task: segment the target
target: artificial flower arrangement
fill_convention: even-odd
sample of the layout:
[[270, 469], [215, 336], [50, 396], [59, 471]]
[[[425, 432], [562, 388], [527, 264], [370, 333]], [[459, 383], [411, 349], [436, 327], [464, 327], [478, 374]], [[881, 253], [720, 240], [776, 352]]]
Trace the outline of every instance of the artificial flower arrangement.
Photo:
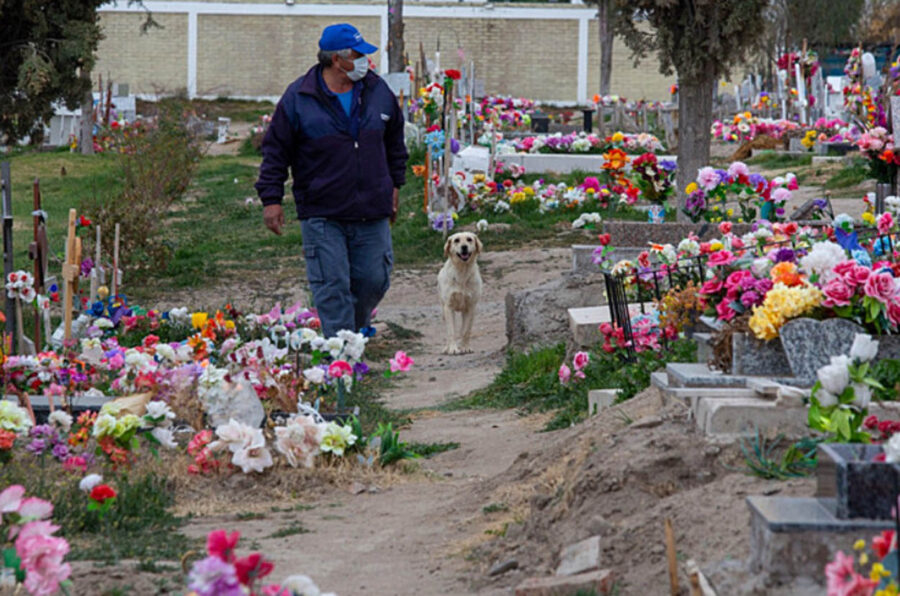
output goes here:
[[872, 339], [870, 335], [856, 334], [849, 354], [831, 356], [829, 364], [818, 369], [816, 382], [812, 389], [808, 414], [808, 421], [810, 428], [825, 433], [830, 440], [841, 442], [868, 442], [869, 434], [863, 430], [863, 425], [868, 415], [868, 406], [871, 400], [873, 389], [883, 388], [876, 380], [869, 376], [870, 366], [877, 354], [879, 342]]
[[898, 561], [897, 534], [895, 530], [884, 530], [871, 539], [869, 546], [864, 539], [858, 539], [853, 545], [853, 550], [850, 555], [838, 550], [835, 554], [834, 559], [825, 566], [826, 586], [826, 596], [896, 596], [900, 590], [898, 571], [900, 565]]
[[649, 133], [642, 133], [634, 134], [617, 132], [606, 137], [602, 137], [591, 133], [580, 132], [565, 134], [559, 133], [529, 137], [515, 140], [512, 145], [517, 153], [560, 153], [569, 154], [573, 153], [602, 154], [614, 149], [618, 149], [630, 154], [657, 153], [661, 152], [665, 149], [659, 139]]
[[900, 156], [894, 152], [894, 136], [882, 126], [875, 126], [864, 131], [855, 142], [859, 149], [862, 156], [866, 158], [873, 178], [882, 183], [892, 183], [896, 177], [900, 160]]
[[652, 153], [645, 153], [633, 160], [631, 164], [632, 178], [635, 186], [640, 189], [642, 197], [653, 204], [664, 205], [674, 191], [676, 163], [671, 160], [658, 161], [656, 155]]
[[[758, 218], [769, 221], [779, 221], [785, 218], [784, 206], [798, 186], [796, 176], [791, 173], [768, 180], [762, 175], [750, 172], [748, 167], [742, 162], [736, 161], [731, 164], [727, 171], [713, 168], [708, 166], [700, 169], [696, 181], [689, 184], [685, 190], [687, 198], [682, 211], [695, 223], [703, 220], [714, 223], [723, 221], [752, 222]], [[729, 202], [736, 202], [737, 208], [729, 206]]]
[[750, 111], [737, 113], [730, 122], [714, 121], [709, 132], [713, 139], [728, 142], [747, 142], [763, 135], [769, 136], [775, 139], [780, 139], [787, 133], [800, 130], [801, 126], [797, 123], [789, 120], [775, 119], [770, 119], [754, 116]]

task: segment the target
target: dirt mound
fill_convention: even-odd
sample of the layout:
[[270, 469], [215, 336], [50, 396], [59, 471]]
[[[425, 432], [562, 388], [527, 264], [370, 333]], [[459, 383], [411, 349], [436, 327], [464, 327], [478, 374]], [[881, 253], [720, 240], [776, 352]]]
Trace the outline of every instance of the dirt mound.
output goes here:
[[480, 584], [482, 588], [518, 584], [524, 577], [554, 573], [562, 547], [593, 535], [601, 535], [603, 566], [615, 571], [622, 594], [660, 594], [669, 591], [664, 538], [664, 518], [672, 518], [680, 563], [692, 558], [702, 564], [729, 558], [743, 560], [749, 555], [749, 514], [744, 497], [755, 494], [812, 494], [813, 481], [808, 479], [776, 483], [745, 475], [739, 447], [712, 445], [696, 432], [685, 408], [676, 403], [664, 406], [658, 390], [649, 389], [622, 406], [609, 410], [579, 426], [547, 436], [545, 448], [520, 455], [508, 471], [485, 485], [486, 500], [506, 504], [505, 535], [473, 550], [485, 567], [510, 559], [516, 559], [520, 570]]

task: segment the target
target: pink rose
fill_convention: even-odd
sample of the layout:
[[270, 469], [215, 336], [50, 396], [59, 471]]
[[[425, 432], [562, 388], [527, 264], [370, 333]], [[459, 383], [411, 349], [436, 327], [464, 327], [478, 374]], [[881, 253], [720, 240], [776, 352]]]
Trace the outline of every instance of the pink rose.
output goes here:
[[708, 260], [708, 265], [711, 267], [722, 266], [726, 266], [734, 262], [737, 258], [729, 251], [725, 250], [721, 250], [711, 254]]
[[573, 359], [573, 364], [576, 371], [580, 371], [588, 365], [590, 360], [590, 357], [588, 353], [582, 351], [578, 351], [575, 355]]
[[722, 221], [724, 222], [719, 223], [718, 227], [721, 234], [725, 235], [730, 233], [732, 229], [732, 222], [726, 221]]
[[900, 303], [895, 298], [890, 301], [888, 305], [887, 314], [888, 318], [892, 324], [896, 327], [900, 326]]
[[847, 260], [839, 263], [833, 267], [832, 271], [836, 274], [842, 277], [845, 277], [851, 273], [855, 269], [857, 265], [855, 261], [851, 260]]
[[558, 376], [560, 383], [564, 384], [568, 383], [571, 377], [571, 371], [566, 364], [562, 364], [559, 369]]
[[740, 271], [736, 271], [730, 274], [726, 279], [725, 286], [730, 290], [741, 287], [746, 279], [750, 277], [752, 282], [753, 275], [750, 271], [742, 270]]
[[885, 212], [877, 219], [877, 227], [879, 234], [884, 235], [888, 234], [891, 229], [894, 225], [894, 220], [892, 214], [889, 212]]
[[729, 305], [727, 301], [723, 300], [716, 305], [716, 310], [718, 315], [718, 319], [725, 321], [731, 320], [735, 316], [735, 312]]
[[[871, 270], [865, 267], [859, 266], [855, 266], [847, 277], [850, 280], [848, 285], [856, 286], [865, 284], [871, 275]], [[846, 277], [844, 281], [847, 281]]]
[[895, 292], [893, 276], [885, 273], [876, 273], [868, 276], [864, 288], [865, 295], [876, 299], [883, 303], [887, 304]]
[[390, 359], [390, 368], [391, 372], [407, 372], [414, 363], [414, 360], [403, 351], [396, 351], [394, 358]]
[[849, 305], [851, 300], [855, 293], [854, 289], [850, 287], [839, 278], [833, 278], [822, 288], [825, 298], [823, 305], [827, 307], [844, 306]]
[[700, 289], [699, 293], [705, 295], [712, 295], [716, 294], [723, 288], [723, 284], [721, 280], [717, 279], [712, 279], [707, 281], [706, 281]]

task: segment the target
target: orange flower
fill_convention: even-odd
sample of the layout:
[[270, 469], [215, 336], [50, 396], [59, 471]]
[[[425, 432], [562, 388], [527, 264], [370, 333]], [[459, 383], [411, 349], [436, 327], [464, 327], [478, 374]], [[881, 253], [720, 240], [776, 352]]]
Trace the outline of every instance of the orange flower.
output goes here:
[[627, 156], [625, 152], [620, 149], [613, 149], [608, 152], [603, 154], [603, 158], [606, 160], [602, 167], [605, 169], [617, 171], [623, 169], [627, 162]]
[[782, 283], [789, 287], [800, 285], [802, 282], [802, 278], [795, 264], [791, 262], [782, 262], [777, 264], [772, 268], [771, 273], [772, 280], [776, 283]]
[[413, 174], [418, 177], [422, 177], [425, 173], [426, 169], [424, 165], [413, 165], [412, 168]]

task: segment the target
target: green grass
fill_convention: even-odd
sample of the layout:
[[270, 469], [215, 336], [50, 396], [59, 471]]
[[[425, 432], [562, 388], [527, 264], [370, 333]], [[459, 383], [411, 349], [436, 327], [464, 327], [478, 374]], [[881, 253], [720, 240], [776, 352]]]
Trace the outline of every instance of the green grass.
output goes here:
[[840, 189], [846, 188], [858, 185], [870, 177], [870, 170], [864, 159], [854, 159], [851, 165], [846, 166], [835, 174], [825, 182], [824, 187], [829, 190]]
[[746, 161], [747, 164], [757, 166], [766, 169], [786, 169], [804, 167], [812, 165], [812, 155], [797, 156], [774, 152], [762, 152], [755, 155]]
[[670, 361], [689, 362], [694, 360], [696, 344], [688, 340], [678, 340], [669, 344], [669, 348], [659, 353], [645, 352], [638, 354], [635, 363], [624, 362], [618, 353], [609, 354], [601, 351], [592, 351], [590, 363], [584, 370], [586, 379], [563, 384], [559, 382], [558, 371], [565, 356], [565, 344], [536, 349], [526, 353], [512, 351], [508, 353], [505, 367], [487, 387], [445, 405], [442, 409], [493, 408], [502, 409], [517, 408], [527, 411], [555, 411], [555, 415], [544, 430], [564, 429], [588, 416], [588, 389], [620, 388], [619, 401], [627, 400], [649, 386], [651, 373], [663, 367]]
[[408, 447], [409, 450], [425, 458], [429, 458], [440, 453], [452, 450], [458, 449], [460, 445], [458, 442], [437, 442], [435, 443], [411, 443]]
[[503, 512], [508, 511], [509, 507], [506, 503], [501, 502], [499, 503], [492, 503], [482, 508], [482, 513], [487, 514], [498, 512]]
[[299, 522], [295, 522], [287, 526], [279, 529], [266, 537], [271, 538], [281, 538], [301, 534], [309, 533], [310, 531]]

